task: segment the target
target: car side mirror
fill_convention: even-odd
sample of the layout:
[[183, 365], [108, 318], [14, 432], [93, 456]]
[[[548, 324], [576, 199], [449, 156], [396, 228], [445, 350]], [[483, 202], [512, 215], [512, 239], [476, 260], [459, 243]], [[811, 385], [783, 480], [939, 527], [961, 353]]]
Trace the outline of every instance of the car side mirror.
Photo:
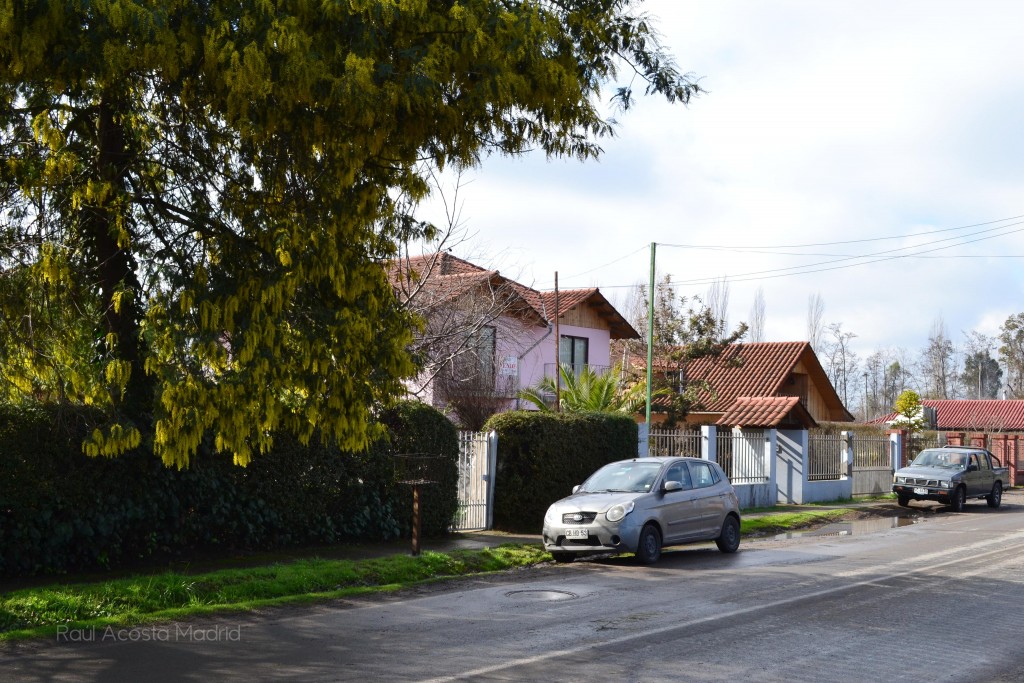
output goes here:
[[969, 472], [979, 471], [979, 469], [978, 465], [974, 464], [969, 464], [966, 471]]
[[664, 492], [670, 492], [680, 490], [682, 489], [682, 484], [678, 481], [666, 481], [662, 488]]
[[574, 494], [578, 492], [581, 487], [581, 485], [575, 485], [572, 489], [572, 493]]

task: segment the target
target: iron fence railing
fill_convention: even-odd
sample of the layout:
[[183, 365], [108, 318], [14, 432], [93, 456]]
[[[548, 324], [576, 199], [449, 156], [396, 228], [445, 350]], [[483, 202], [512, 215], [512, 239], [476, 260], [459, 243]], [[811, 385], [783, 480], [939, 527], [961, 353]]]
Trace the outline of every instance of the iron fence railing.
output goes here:
[[845, 438], [840, 434], [816, 434], [812, 432], [808, 436], [808, 461], [807, 480], [812, 481], [837, 480], [842, 478], [844, 474], [842, 466], [842, 453], [845, 446]]
[[855, 434], [853, 440], [853, 467], [858, 468], [891, 467], [890, 446], [890, 439], [886, 436], [870, 437]]
[[463, 531], [484, 529], [488, 528], [488, 488], [489, 484], [488, 459], [488, 436], [486, 432], [458, 431], [459, 455], [458, 507], [453, 526], [453, 531]]
[[683, 456], [702, 457], [702, 434], [700, 430], [652, 430], [649, 434], [648, 454], [652, 456]]
[[716, 440], [716, 459], [733, 484], [755, 484], [768, 482], [770, 478], [770, 468], [768, 446], [763, 430], [746, 429], [718, 433]]

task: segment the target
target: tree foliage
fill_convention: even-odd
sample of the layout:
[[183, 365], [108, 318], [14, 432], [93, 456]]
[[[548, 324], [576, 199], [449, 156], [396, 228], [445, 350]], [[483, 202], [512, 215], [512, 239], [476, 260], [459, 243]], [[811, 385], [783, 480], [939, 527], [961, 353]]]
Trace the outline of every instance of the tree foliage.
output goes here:
[[999, 352], [1006, 365], [1006, 385], [1008, 398], [1018, 399], [1024, 397], [1024, 313], [1018, 313], [1008, 317], [1001, 327], [998, 338], [1001, 343]]
[[994, 399], [998, 398], [1003, 376], [1003, 372], [997, 360], [991, 356], [991, 350], [996, 340], [988, 336], [977, 332], [972, 332], [967, 335], [962, 372], [960, 376], [960, 384], [964, 389], [964, 393], [967, 398], [982, 399]]
[[[685, 377], [686, 362], [707, 357], [720, 357], [729, 346], [741, 340], [746, 334], [748, 327], [742, 322], [731, 332], [726, 329], [724, 320], [720, 318], [698, 297], [689, 298], [677, 295], [670, 276], [666, 275], [655, 283], [654, 302], [652, 395], [662, 396], [656, 409], [668, 415], [664, 424], [671, 426], [701, 402], [703, 396], [714, 393], [714, 388], [705, 381], [695, 381]], [[646, 287], [641, 284], [635, 288], [634, 301], [627, 311], [635, 330], [647, 330], [650, 311], [650, 301]], [[639, 357], [646, 361], [647, 334], [640, 340], [629, 340], [623, 343], [623, 358]], [[723, 282], [720, 293], [727, 298], [727, 289]], [[735, 359], [724, 362], [741, 362]]]
[[914, 390], [906, 390], [898, 396], [893, 408], [898, 414], [891, 424], [895, 427], [907, 429], [912, 433], [920, 431], [928, 426], [928, 422], [924, 415], [923, 405], [920, 397]]
[[477, 164], [488, 151], [513, 154], [536, 148], [555, 156], [594, 158], [615, 123], [601, 108], [602, 88], [610, 87], [620, 109], [633, 102], [631, 85], [616, 86], [616, 71], [625, 64], [645, 90], [685, 103], [701, 89], [677, 70], [632, 0], [520, 1], [355, 0], [338, 4], [290, 0], [218, 3], [189, 0], [112, 0], [27, 3], [6, 0], [0, 4], [0, 268], [4, 395], [100, 405], [114, 417], [85, 443], [87, 453], [112, 455], [138, 444], [145, 434], [165, 463], [185, 466], [207, 433], [240, 464], [272, 446], [272, 432], [284, 429], [307, 441], [317, 429], [347, 449], [358, 449], [374, 436], [368, 418], [375, 405], [393, 399], [414, 369], [406, 350], [413, 321], [396, 302], [381, 264], [394, 255], [394, 243], [433, 232], [406, 209], [427, 194], [430, 169]]

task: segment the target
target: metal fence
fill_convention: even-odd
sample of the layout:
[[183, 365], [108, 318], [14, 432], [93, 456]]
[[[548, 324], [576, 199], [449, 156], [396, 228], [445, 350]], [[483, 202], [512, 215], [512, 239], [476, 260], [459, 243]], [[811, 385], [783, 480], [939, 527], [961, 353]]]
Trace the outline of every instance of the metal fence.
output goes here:
[[683, 456], [702, 457], [702, 434], [699, 430], [652, 430], [649, 435], [648, 453], [652, 456]]
[[808, 464], [807, 477], [808, 481], [840, 480], [844, 474], [842, 466], [842, 454], [847, 443], [841, 434], [808, 432]]
[[719, 432], [716, 441], [716, 459], [733, 484], [756, 484], [768, 482], [770, 477], [770, 465], [768, 461], [767, 444], [763, 430], [738, 430], [730, 432]]
[[893, 445], [887, 435], [872, 436], [854, 432], [853, 440], [852, 495], [880, 495], [890, 491], [892, 480], [892, 457], [891, 452]]
[[855, 433], [853, 440], [853, 467], [858, 468], [891, 468], [890, 445], [890, 440], [888, 436], [863, 436]]
[[452, 527], [454, 531], [480, 530], [488, 528], [488, 495], [489, 479], [488, 434], [484, 432], [460, 431], [458, 434], [459, 454], [458, 505], [455, 520]]

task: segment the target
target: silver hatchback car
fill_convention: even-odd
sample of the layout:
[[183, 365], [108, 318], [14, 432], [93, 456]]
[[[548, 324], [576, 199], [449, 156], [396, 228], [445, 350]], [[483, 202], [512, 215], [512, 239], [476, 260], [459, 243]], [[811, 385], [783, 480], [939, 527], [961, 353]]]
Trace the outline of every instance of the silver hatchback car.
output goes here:
[[740, 518], [738, 500], [732, 485], [717, 463], [690, 457], [650, 457], [613, 462], [601, 468], [573, 490], [573, 494], [552, 504], [545, 515], [543, 530], [544, 547], [559, 562], [567, 562], [579, 556], [606, 553], [633, 552], [640, 563], [651, 564], [658, 560], [663, 546], [702, 541], [714, 540], [721, 552], [734, 553], [740, 545]]

